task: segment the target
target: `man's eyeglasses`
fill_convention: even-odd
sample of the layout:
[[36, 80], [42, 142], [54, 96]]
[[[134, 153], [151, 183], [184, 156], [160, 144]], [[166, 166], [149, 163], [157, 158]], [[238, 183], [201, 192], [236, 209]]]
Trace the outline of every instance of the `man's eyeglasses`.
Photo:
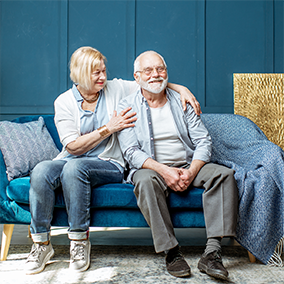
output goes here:
[[153, 73], [154, 69], [156, 70], [158, 74], [160, 74], [164, 73], [167, 69], [166, 67], [162, 66], [158, 67], [152, 67], [154, 68], [150, 67], [146, 68], [145, 69], [141, 71], [137, 71], [135, 72], [140, 72], [145, 74], [145, 75], [149, 76]]

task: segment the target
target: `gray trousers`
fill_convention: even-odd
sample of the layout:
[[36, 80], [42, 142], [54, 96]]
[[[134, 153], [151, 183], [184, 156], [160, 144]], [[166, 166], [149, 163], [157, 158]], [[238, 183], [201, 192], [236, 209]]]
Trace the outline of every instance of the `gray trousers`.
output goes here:
[[[203, 166], [192, 183], [193, 187], [204, 188], [203, 197], [203, 206], [207, 238], [229, 236], [235, 236], [235, 232], [237, 219], [238, 201], [238, 192], [234, 176], [234, 171], [226, 167], [216, 164], [210, 163]], [[155, 250], [157, 253], [168, 250], [178, 245], [167, 204], [166, 199], [170, 190], [167, 186], [163, 178], [155, 171], [147, 169], [141, 169], [136, 171], [133, 177], [133, 181], [135, 185], [134, 192], [137, 199], [137, 203], [144, 217], [151, 229]]]

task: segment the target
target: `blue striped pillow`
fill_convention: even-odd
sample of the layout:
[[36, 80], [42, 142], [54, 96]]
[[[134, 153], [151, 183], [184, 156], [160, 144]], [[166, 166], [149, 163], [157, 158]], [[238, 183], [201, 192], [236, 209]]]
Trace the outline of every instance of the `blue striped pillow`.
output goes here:
[[59, 154], [59, 151], [56, 146], [45, 125], [44, 119], [40, 116], [37, 121], [28, 122], [26, 123], [17, 123], [6, 121], [0, 122], [0, 147], [5, 161], [7, 177], [9, 181], [16, 178], [28, 175], [33, 168], [40, 162], [46, 160], [51, 160]]

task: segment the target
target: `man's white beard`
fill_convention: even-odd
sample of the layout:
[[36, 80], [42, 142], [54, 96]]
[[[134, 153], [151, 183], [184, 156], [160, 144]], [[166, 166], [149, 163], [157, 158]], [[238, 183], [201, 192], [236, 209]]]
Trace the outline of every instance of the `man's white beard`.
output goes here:
[[[148, 81], [145, 81], [140, 78], [140, 86], [147, 91], [153, 93], [158, 94], [162, 92], [166, 87], [168, 82], [168, 77], [165, 79], [161, 77], [153, 79], [149, 79]], [[151, 84], [151, 82], [154, 82], [157, 81], [157, 83], [154, 83], [154, 85]], [[162, 80], [162, 83], [158, 82]]]

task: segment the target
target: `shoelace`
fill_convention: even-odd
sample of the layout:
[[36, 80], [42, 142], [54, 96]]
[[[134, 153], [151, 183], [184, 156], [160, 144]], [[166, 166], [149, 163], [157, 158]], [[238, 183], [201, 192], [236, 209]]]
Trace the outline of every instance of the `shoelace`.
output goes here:
[[173, 254], [169, 256], [170, 263], [174, 262], [182, 257], [183, 257], [183, 256], [180, 250], [176, 250], [176, 251], [172, 253]]
[[46, 249], [46, 247], [42, 245], [36, 244], [34, 245], [33, 246], [32, 251], [30, 253], [28, 257], [27, 261], [34, 261], [39, 262], [39, 258], [41, 254], [41, 252], [45, 251]]
[[72, 248], [71, 253], [71, 259], [72, 261], [85, 259], [84, 248], [85, 247], [84, 244], [74, 244], [76, 245]]
[[213, 255], [215, 260], [221, 263], [222, 263], [221, 251], [220, 253], [220, 251], [216, 251]]

